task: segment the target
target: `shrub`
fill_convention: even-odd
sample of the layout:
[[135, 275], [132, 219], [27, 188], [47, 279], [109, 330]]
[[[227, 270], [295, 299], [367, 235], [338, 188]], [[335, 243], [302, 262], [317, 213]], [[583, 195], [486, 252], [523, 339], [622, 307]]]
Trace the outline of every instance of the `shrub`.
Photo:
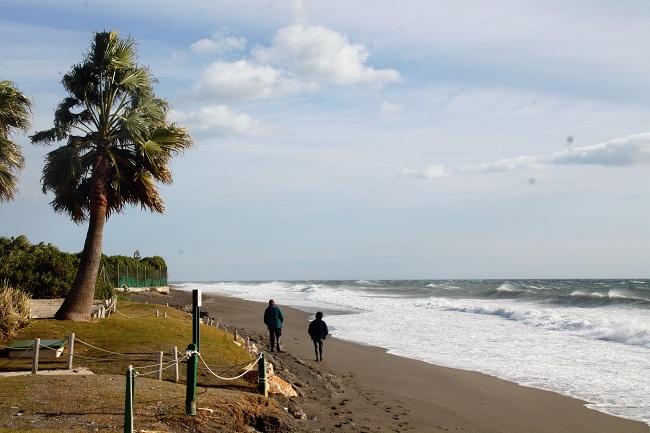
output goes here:
[[[69, 253], [61, 251], [54, 245], [42, 243], [32, 244], [23, 234], [14, 238], [0, 237], [0, 281], [6, 280], [10, 286], [27, 292], [34, 298], [64, 298], [74, 281], [80, 259], [80, 253]], [[100, 270], [96, 283], [95, 299], [106, 299], [112, 296], [114, 287], [121, 287], [125, 282], [130, 287], [142, 285], [166, 285], [167, 272], [165, 260], [160, 256], [145, 257], [140, 260], [125, 256], [110, 256], [102, 255]]]
[[30, 317], [30, 301], [31, 297], [26, 293], [20, 290], [9, 287], [5, 281], [0, 288], [0, 338], [5, 339], [10, 337], [29, 323]]

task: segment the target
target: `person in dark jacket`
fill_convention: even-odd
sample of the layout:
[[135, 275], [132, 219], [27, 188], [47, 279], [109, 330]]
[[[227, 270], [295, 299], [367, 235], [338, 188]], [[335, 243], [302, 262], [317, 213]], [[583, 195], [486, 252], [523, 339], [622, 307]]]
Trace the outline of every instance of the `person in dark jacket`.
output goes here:
[[322, 319], [323, 313], [319, 311], [316, 313], [315, 318], [309, 325], [308, 332], [313, 342], [316, 356], [316, 361], [323, 361], [323, 342], [328, 334], [328, 329], [326, 323]]
[[273, 352], [276, 345], [278, 352], [282, 352], [279, 341], [284, 318], [281, 309], [275, 305], [275, 300], [269, 300], [269, 304], [264, 313], [264, 322], [269, 330], [270, 342], [270, 351]]

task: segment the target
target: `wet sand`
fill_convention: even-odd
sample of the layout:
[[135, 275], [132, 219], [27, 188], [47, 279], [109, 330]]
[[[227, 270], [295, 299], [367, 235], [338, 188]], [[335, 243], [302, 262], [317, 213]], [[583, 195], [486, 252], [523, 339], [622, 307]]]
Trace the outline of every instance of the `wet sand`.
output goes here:
[[[304, 425], [307, 431], [339, 431], [362, 432], [366, 431], [417, 432], [459, 431], [466, 432], [534, 433], [650, 433], [650, 425], [611, 416], [586, 408], [583, 401], [562, 396], [555, 393], [529, 388], [482, 374], [437, 366], [389, 354], [382, 349], [329, 338], [325, 341], [324, 362], [316, 363], [312, 344], [306, 331], [310, 314], [280, 305], [285, 315], [282, 343], [287, 353], [274, 355], [282, 376], [284, 369], [293, 381], [297, 382], [302, 395], [295, 403], [302, 405], [308, 418]], [[266, 343], [266, 332], [262, 319], [264, 304], [215, 295], [204, 295], [203, 310], [244, 332]], [[175, 291], [170, 296], [190, 296]]]

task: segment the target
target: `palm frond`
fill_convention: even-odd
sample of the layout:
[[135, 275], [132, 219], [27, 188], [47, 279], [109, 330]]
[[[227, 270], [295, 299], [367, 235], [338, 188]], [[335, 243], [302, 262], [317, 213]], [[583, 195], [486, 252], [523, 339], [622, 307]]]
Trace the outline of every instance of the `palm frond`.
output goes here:
[[12, 169], [4, 164], [0, 163], [0, 201], [5, 201], [12, 200], [15, 196], [16, 191], [17, 193], [17, 177]]
[[24, 164], [24, 159], [19, 145], [5, 137], [0, 136], [0, 163], [1, 163], [12, 170], [17, 170], [23, 168]]
[[25, 131], [30, 127], [31, 111], [31, 101], [17, 89], [11, 81], [4, 80], [0, 80], [0, 134], [7, 136], [12, 128]]
[[[163, 212], [164, 206], [157, 188], [157, 182], [169, 183], [173, 180], [168, 165], [170, 158], [192, 145], [191, 138], [186, 130], [167, 121], [168, 103], [155, 95], [153, 87], [155, 80], [148, 68], [137, 64], [136, 44], [131, 38], [120, 38], [116, 32], [100, 32], [95, 35], [90, 48], [80, 63], [73, 66], [63, 79], [63, 84], [69, 95], [56, 110], [53, 128], [32, 135], [33, 142], [50, 142], [68, 139], [68, 143], [49, 154], [43, 172], [43, 189], [56, 194], [52, 204], [56, 210], [69, 213], [76, 222], [85, 218], [92, 200], [82, 194], [104, 194], [107, 202], [107, 216], [122, 211], [125, 205], [139, 205], [152, 211]], [[97, 166], [103, 167], [98, 174]]]
[[5, 80], [0, 80], [0, 201], [10, 200], [13, 199], [17, 190], [17, 172], [23, 167], [24, 161], [20, 146], [10, 139], [14, 129], [26, 131], [29, 128], [31, 116], [31, 103], [29, 99], [18, 90], [17, 90], [12, 82]]

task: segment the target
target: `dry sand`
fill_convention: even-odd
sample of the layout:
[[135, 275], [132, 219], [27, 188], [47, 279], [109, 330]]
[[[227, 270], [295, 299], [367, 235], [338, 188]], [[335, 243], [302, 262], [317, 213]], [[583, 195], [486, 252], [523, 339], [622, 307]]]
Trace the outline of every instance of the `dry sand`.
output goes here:
[[[298, 384], [302, 395], [297, 401], [286, 404], [300, 404], [308, 416], [304, 426], [307, 431], [394, 432], [430, 432], [449, 431], [518, 433], [650, 433], [650, 425], [611, 416], [586, 408], [583, 401], [566, 397], [550, 392], [529, 388], [482, 374], [437, 366], [389, 354], [379, 348], [355, 344], [329, 337], [325, 343], [324, 362], [314, 363], [313, 347], [306, 331], [309, 317], [307, 313], [280, 305], [285, 315], [282, 343], [287, 353], [274, 355], [281, 374]], [[266, 332], [262, 319], [264, 304], [227, 297], [210, 295], [204, 297], [203, 310], [244, 332], [262, 339]], [[173, 290], [171, 297], [186, 303], [190, 296]]]

